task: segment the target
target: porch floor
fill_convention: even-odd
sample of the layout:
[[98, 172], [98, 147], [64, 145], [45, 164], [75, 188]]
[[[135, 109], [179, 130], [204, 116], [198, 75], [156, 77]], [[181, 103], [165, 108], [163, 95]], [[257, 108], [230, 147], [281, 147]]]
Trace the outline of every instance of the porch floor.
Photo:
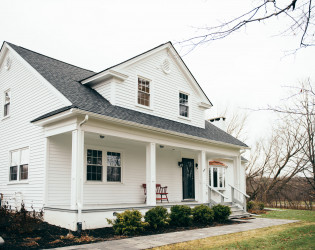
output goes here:
[[[83, 213], [90, 212], [114, 211], [120, 211], [128, 209], [149, 209], [155, 207], [155, 206], [150, 206], [149, 206], [144, 203], [122, 203], [120, 204], [87, 204], [83, 205], [82, 210]], [[202, 204], [204, 204], [197, 201], [184, 201], [182, 202], [157, 202], [156, 205], [157, 206], [162, 206], [167, 208], [171, 207], [175, 205], [181, 205], [196, 206]], [[48, 205], [44, 208], [50, 210], [72, 210], [70, 206], [60, 205]]]

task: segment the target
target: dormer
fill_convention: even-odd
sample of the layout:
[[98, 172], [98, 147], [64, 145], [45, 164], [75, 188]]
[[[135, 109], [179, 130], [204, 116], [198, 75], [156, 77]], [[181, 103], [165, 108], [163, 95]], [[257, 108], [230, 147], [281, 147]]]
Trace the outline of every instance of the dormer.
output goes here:
[[171, 43], [168, 42], [101, 72], [81, 81], [82, 84], [90, 86], [97, 91], [113, 105], [115, 105], [160, 117], [199, 127], [204, 128], [205, 124], [205, 110], [211, 108], [212, 104], [199, 85]]

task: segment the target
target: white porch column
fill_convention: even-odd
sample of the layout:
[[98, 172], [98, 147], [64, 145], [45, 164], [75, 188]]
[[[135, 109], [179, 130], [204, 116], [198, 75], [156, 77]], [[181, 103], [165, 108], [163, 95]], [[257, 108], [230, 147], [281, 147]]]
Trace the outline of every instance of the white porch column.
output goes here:
[[156, 143], [148, 143], [146, 147], [146, 190], [147, 194], [146, 197], [146, 204], [149, 206], [155, 206], [156, 204]]
[[199, 180], [200, 184], [199, 189], [199, 202], [204, 203], [208, 202], [207, 201], [207, 185], [206, 181], [207, 173], [207, 166], [206, 153], [205, 151], [201, 151], [199, 155], [199, 165], [198, 169], [199, 175]]
[[[240, 183], [241, 179], [239, 178], [241, 178], [240, 174], [241, 170], [241, 156], [236, 156], [236, 158], [235, 156], [233, 160], [234, 172], [234, 186], [239, 189], [240, 189]], [[239, 200], [239, 195], [237, 191], [235, 195]]]
[[80, 129], [75, 129], [77, 130], [72, 131], [72, 155], [71, 178], [71, 209], [75, 209], [79, 208], [77, 207], [78, 203], [82, 205], [83, 199], [83, 177], [84, 149], [84, 133], [85, 132]]

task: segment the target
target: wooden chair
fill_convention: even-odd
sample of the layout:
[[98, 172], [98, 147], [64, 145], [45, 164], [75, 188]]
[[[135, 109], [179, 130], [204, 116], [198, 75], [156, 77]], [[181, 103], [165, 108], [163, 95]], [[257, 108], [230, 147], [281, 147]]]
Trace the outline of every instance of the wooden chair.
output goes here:
[[[156, 184], [156, 195], [161, 197], [156, 197], [156, 198], [157, 201], [161, 201], [161, 204], [163, 200], [167, 200], [168, 203], [169, 201], [167, 195], [168, 194], [167, 191], [167, 186], [163, 187], [162, 188], [161, 184]], [[142, 184], [143, 189], [144, 189], [145, 201], [146, 203], [146, 194], [147, 196], [146, 188], [146, 184]]]

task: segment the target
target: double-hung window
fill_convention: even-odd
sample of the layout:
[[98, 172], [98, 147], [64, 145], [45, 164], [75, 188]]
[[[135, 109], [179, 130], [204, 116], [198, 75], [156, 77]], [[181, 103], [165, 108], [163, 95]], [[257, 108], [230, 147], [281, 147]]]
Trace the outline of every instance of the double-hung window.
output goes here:
[[[87, 166], [86, 170], [87, 175], [86, 179], [87, 181], [106, 182], [121, 182], [122, 178], [122, 170], [121, 157], [121, 153], [108, 151], [100, 149], [99, 150], [91, 149], [87, 149]], [[104, 172], [103, 165], [107, 163], [105, 171]], [[105, 176], [103, 179], [103, 171]]]
[[220, 166], [210, 166], [209, 169], [209, 184], [211, 187], [218, 188], [225, 188], [225, 177], [226, 167]]
[[179, 115], [185, 117], [189, 117], [189, 108], [188, 99], [188, 95], [183, 93], [179, 93]]
[[10, 152], [10, 167], [9, 180], [11, 181], [26, 180], [28, 179], [28, 175], [29, 155], [29, 148], [25, 148], [16, 150]]
[[120, 153], [112, 152], [107, 152], [107, 181], [110, 182], [121, 182], [121, 155]]
[[3, 112], [3, 116], [6, 117], [10, 115], [10, 108], [11, 98], [11, 94], [10, 90], [8, 90], [4, 92], [4, 101]]
[[102, 176], [103, 168], [102, 161], [103, 163], [102, 156], [102, 151], [100, 150], [96, 150], [88, 149], [87, 152], [87, 180], [90, 181], [102, 181]]
[[150, 81], [142, 78], [138, 78], [138, 104], [139, 104], [150, 107]]

